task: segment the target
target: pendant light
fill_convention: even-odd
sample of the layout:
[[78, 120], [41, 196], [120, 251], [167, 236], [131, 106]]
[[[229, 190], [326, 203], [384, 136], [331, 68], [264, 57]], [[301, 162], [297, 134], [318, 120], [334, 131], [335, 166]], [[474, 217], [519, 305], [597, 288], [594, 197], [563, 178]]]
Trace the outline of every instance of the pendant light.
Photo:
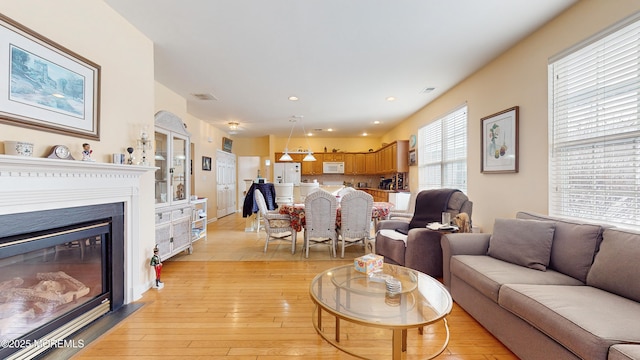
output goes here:
[[295, 116], [293, 119], [288, 120], [293, 123], [290, 132], [284, 151], [283, 155], [280, 157], [279, 161], [293, 161], [293, 159], [289, 154], [288, 147], [294, 127], [295, 127], [296, 121]]
[[[304, 125], [302, 121], [303, 116], [294, 116], [288, 121], [292, 122], [292, 126], [290, 132], [284, 151], [283, 155], [279, 159], [279, 161], [293, 161], [293, 158], [289, 155], [292, 153], [301, 154], [306, 154], [302, 161], [316, 161], [316, 159], [313, 155], [311, 149], [310, 144], [308, 140], [307, 134], [305, 131]], [[298, 118], [300, 119], [303, 132], [308, 147], [306, 152], [302, 152], [298, 151], [290, 152], [288, 148], [289, 143]]]
[[[316, 161], [316, 159], [312, 154], [310, 144], [308, 138], [308, 136], [305, 130], [304, 125], [301, 120], [301, 123], [304, 135], [308, 146], [307, 149], [308, 150], [307, 154], [303, 159], [303, 161], [307, 162], [308, 161]], [[299, 117], [302, 119], [302, 116]]]

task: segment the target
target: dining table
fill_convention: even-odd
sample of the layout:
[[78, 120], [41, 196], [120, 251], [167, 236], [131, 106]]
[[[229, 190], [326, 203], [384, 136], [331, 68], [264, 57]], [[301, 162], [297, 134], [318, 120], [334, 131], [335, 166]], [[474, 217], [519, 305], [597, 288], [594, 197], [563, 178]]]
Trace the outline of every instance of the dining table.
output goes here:
[[[284, 204], [279, 207], [279, 213], [290, 215], [292, 227], [299, 232], [304, 228], [305, 222], [305, 205], [301, 203], [296, 204]], [[393, 203], [387, 202], [374, 202], [373, 204], [371, 217], [374, 222], [387, 218], [390, 212], [395, 206]], [[340, 227], [341, 223], [341, 208], [338, 204], [336, 218], [336, 227]]]

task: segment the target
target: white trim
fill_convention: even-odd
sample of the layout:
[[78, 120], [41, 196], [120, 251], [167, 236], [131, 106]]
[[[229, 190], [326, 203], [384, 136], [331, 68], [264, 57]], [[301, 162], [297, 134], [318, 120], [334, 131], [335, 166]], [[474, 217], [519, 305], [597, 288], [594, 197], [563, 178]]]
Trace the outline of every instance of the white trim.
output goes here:
[[125, 262], [125, 304], [139, 299], [147, 288], [137, 288], [135, 279], [140, 279], [142, 275], [140, 267], [134, 264], [134, 259], [139, 259], [140, 249], [133, 244], [139, 244], [141, 235], [140, 222], [140, 176], [149, 171], [155, 171], [155, 167], [77, 161], [5, 155], [0, 155], [0, 215], [82, 206], [120, 202], [125, 204], [124, 234]]

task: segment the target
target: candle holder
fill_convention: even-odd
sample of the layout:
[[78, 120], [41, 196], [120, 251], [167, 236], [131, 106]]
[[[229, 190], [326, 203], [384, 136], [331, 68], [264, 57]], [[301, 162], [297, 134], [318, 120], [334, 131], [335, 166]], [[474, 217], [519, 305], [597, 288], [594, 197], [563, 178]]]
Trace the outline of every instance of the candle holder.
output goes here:
[[139, 162], [138, 161], [138, 165], [148, 166], [150, 165], [147, 159], [147, 153], [146, 155], [147, 150], [151, 150], [151, 142], [149, 139], [147, 132], [143, 130], [141, 133], [140, 137], [137, 141], [137, 147], [141, 152], [141, 158]]

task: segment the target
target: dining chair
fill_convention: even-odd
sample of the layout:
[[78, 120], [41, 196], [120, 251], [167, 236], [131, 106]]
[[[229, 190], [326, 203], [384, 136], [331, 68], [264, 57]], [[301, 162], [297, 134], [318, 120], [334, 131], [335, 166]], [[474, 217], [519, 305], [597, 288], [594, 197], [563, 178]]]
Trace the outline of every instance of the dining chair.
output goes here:
[[305, 214], [304, 239], [305, 257], [308, 257], [309, 251], [309, 247], [313, 245], [324, 244], [330, 246], [332, 256], [336, 258], [336, 244], [337, 238], [336, 229], [337, 201], [334, 195], [324, 190], [320, 189], [307, 195], [305, 199]]
[[337, 229], [338, 237], [342, 244], [341, 257], [344, 258], [345, 247], [361, 243], [364, 245], [367, 240], [371, 238], [371, 229], [373, 202], [373, 197], [369, 194], [360, 190], [354, 190], [343, 196], [341, 200], [341, 220], [339, 228]]
[[347, 194], [355, 191], [357, 190], [352, 187], [344, 187], [337, 192], [337, 196], [341, 197], [341, 198], [345, 196]]
[[296, 200], [302, 203], [304, 203], [307, 196], [308, 195], [313, 192], [319, 190], [319, 183], [315, 182], [311, 182], [313, 183], [300, 183], [299, 188], [299, 200]]
[[294, 183], [274, 183], [275, 193], [275, 201], [278, 205], [287, 204], [293, 204], [294, 200]]
[[[265, 198], [259, 190], [254, 190], [254, 197], [258, 205], [259, 211], [261, 213], [264, 223], [264, 227], [266, 234], [266, 240], [264, 248], [264, 252], [267, 251], [269, 240], [273, 238], [278, 240], [291, 241], [291, 253], [295, 254], [297, 232], [293, 228], [291, 224], [291, 216], [284, 214], [280, 214], [276, 212], [269, 211], [266, 204]], [[290, 237], [290, 240], [285, 238]]]

